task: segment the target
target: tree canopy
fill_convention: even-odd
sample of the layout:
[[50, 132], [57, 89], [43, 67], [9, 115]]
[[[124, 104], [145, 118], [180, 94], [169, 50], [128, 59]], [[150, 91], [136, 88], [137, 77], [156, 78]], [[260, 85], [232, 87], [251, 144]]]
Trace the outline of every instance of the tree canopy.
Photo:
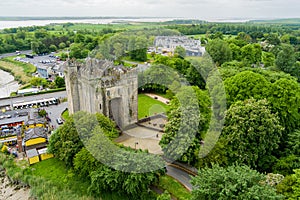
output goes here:
[[268, 185], [262, 183], [265, 179], [264, 175], [261, 174], [256, 171], [251, 169], [247, 166], [242, 166], [236, 165], [225, 168], [221, 167], [218, 165], [213, 165], [212, 168], [203, 168], [198, 171], [198, 175], [192, 179], [191, 183], [193, 184], [194, 188], [192, 192], [192, 199], [195, 200], [235, 199], [241, 200], [264, 199], [272, 199], [276, 200], [283, 199], [283, 196], [276, 194], [275, 189]]

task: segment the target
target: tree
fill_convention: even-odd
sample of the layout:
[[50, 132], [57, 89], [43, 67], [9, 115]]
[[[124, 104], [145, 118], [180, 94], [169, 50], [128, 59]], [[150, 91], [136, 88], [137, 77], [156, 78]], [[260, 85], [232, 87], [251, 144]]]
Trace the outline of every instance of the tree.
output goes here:
[[241, 57], [243, 61], [249, 64], [258, 64], [260, 62], [261, 58], [262, 52], [261, 48], [259, 44], [248, 44], [241, 48]]
[[153, 64], [152, 66], [145, 71], [141, 73], [139, 73], [139, 85], [143, 87], [143, 89], [150, 91], [162, 92], [164, 93], [167, 89], [167, 87], [173, 83], [175, 81], [181, 82], [180, 81], [179, 76], [177, 72], [171, 68], [161, 64]]
[[53, 44], [49, 46], [49, 50], [52, 52], [56, 52], [57, 51], [57, 47]]
[[146, 38], [142, 36], [140, 36], [133, 39], [130, 40], [132, 41], [128, 41], [132, 44], [130, 44], [129, 53], [130, 58], [134, 60], [141, 61], [146, 61], [147, 59], [147, 43], [148, 43]]
[[179, 57], [184, 58], [185, 58], [186, 54], [186, 52], [185, 48], [181, 47], [182, 46], [177, 46], [174, 51], [174, 54], [177, 54]]
[[97, 113], [96, 116], [96, 118], [98, 122], [100, 127], [102, 127], [105, 132], [104, 133], [108, 138], [113, 139], [117, 138], [119, 135], [119, 131], [117, 130], [115, 122], [110, 119], [102, 114]]
[[300, 169], [294, 169], [294, 174], [290, 175], [285, 177], [281, 183], [277, 185], [277, 190], [280, 194], [284, 194], [289, 200], [298, 200], [300, 197]]
[[166, 189], [163, 194], [162, 192], [162, 194], [158, 196], [156, 200], [171, 200], [172, 199], [170, 194]]
[[233, 103], [239, 100], [243, 100], [248, 99], [252, 97], [256, 99], [262, 99], [267, 97], [270, 90], [270, 83], [261, 75], [260, 74], [249, 71], [244, 71], [239, 73], [234, 76], [227, 79], [224, 82], [227, 94], [227, 105], [229, 106]]
[[296, 130], [288, 134], [287, 146], [286, 150], [287, 155], [289, 154], [293, 154], [299, 156], [300, 158], [300, 130]]
[[273, 167], [273, 172], [281, 174], [285, 176], [292, 174], [293, 174], [293, 169], [295, 169], [300, 168], [300, 157], [292, 154], [291, 154], [286, 157], [281, 157]]
[[105, 165], [99, 165], [96, 170], [91, 172], [90, 175], [91, 179], [91, 183], [89, 189], [90, 192], [97, 195], [101, 194], [103, 190], [104, 191], [114, 192], [128, 196], [132, 199], [144, 199], [148, 194], [148, 189], [150, 185], [154, 183], [158, 180], [158, 176], [153, 172], [143, 173], [126, 173], [121, 171], [117, 171], [112, 169]]
[[40, 109], [38, 112], [39, 116], [44, 117], [48, 114], [47, 113], [45, 109]]
[[86, 148], [82, 148], [75, 156], [73, 162], [75, 171], [83, 178], [90, 178], [90, 173], [97, 170], [98, 166], [102, 165], [99, 161], [95, 159], [95, 158]]
[[63, 42], [61, 42], [58, 47], [60, 48], [58, 49], [62, 49], [66, 48], [66, 44]]
[[276, 67], [281, 70], [287, 73], [292, 73], [292, 68], [294, 65], [296, 61], [295, 53], [294, 50], [293, 46], [286, 44], [282, 44], [282, 49], [278, 54], [275, 61]]
[[[176, 98], [173, 99], [170, 104], [170, 111], [168, 112], [168, 116], [169, 120], [165, 127], [165, 133], [161, 139], [160, 144], [166, 156], [170, 156], [171, 159], [179, 155], [181, 156], [178, 159], [184, 162], [195, 165], [198, 162], [199, 158], [198, 154], [200, 146], [200, 142], [208, 128], [210, 117], [210, 101], [207, 93], [195, 86], [193, 87], [184, 87], [176, 94]], [[199, 109], [200, 113], [196, 111]]]
[[48, 35], [47, 31], [44, 29], [38, 29], [40, 30], [36, 30], [34, 33], [35, 38], [38, 39], [42, 39], [47, 37]]
[[269, 106], [266, 100], [256, 100], [252, 98], [243, 102], [239, 101], [232, 105], [227, 112], [223, 131], [222, 132], [222, 137], [226, 139], [227, 145], [226, 150], [228, 158], [231, 163], [237, 162], [242, 163], [257, 169], [260, 171], [270, 170], [273, 158], [272, 154], [279, 146], [280, 139], [283, 128], [279, 123], [279, 119], [276, 114], [271, 113]]
[[85, 39], [85, 36], [82, 34], [79, 33], [75, 35], [74, 42], [77, 43], [83, 43]]
[[46, 79], [39, 77], [33, 77], [32, 79], [31, 77], [30, 83], [31, 85], [36, 86], [43, 86], [44, 87], [48, 84]]
[[284, 134], [281, 140], [283, 145], [287, 142], [288, 133], [292, 132], [299, 127], [300, 123], [299, 124], [300, 113], [297, 111], [300, 106], [300, 87], [296, 80], [284, 78], [280, 78], [271, 85], [269, 94], [267, 98], [270, 103], [272, 107], [273, 112], [277, 112], [280, 119], [280, 123], [285, 129]]
[[232, 53], [232, 58], [233, 60], [237, 60], [237, 61], [241, 60], [241, 48], [235, 44], [234, 43], [230, 43], [229, 48], [231, 49]]
[[265, 67], [267, 67], [274, 66], [275, 62], [275, 55], [273, 53], [269, 52], [267, 52], [263, 51], [262, 56], [262, 61]]
[[212, 58], [215, 63], [219, 66], [223, 64], [224, 62], [231, 61], [232, 59], [232, 53], [230, 48], [227, 42], [220, 39], [214, 39], [207, 44], [206, 49], [209, 54]]
[[31, 50], [36, 53], [39, 53], [39, 43], [36, 41], [32, 41], [31, 44]]
[[283, 199], [283, 196], [277, 195], [275, 189], [268, 185], [261, 182], [265, 180], [265, 176], [261, 174], [256, 171], [251, 169], [247, 166], [230, 166], [226, 168], [221, 167], [218, 165], [213, 165], [212, 168], [203, 168], [198, 171], [198, 175], [193, 178], [191, 182], [193, 186], [192, 196], [192, 200], [200, 200], [231, 199], [247, 200], [258, 199]]
[[73, 43], [70, 48], [70, 52], [69, 54], [70, 58], [78, 58], [76, 59], [84, 58], [82, 55], [83, 46], [81, 44]]
[[275, 45], [279, 45], [280, 44], [280, 40], [278, 34], [276, 33], [271, 33], [266, 35], [266, 39], [269, 44]]
[[63, 161], [66, 165], [70, 167], [73, 166], [73, 159], [76, 154], [82, 149], [83, 145], [80, 139], [72, 117], [69, 118], [69, 119], [52, 134], [49, 140], [48, 150], [49, 152], [54, 154], [57, 158]]
[[65, 87], [65, 82], [64, 78], [63, 78], [59, 76], [57, 76], [54, 81], [56, 86], [58, 87], [56, 88], [60, 88]]

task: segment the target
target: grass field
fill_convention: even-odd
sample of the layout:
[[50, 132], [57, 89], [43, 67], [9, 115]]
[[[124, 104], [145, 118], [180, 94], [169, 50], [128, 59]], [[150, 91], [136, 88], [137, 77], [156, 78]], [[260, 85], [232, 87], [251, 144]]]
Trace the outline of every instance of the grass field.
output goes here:
[[115, 31], [125, 30], [138, 29], [153, 27], [157, 26], [156, 25], [152, 23], [141, 23], [135, 22], [137, 23], [132, 22], [126, 23], [125, 21], [124, 23], [114, 24], [98, 24], [78, 23], [73, 23], [73, 24], [68, 26], [64, 26], [60, 24], [56, 25], [54, 25], [55, 31], [67, 30], [72, 31], [86, 30], [90, 31], [99, 32], [103, 30], [104, 29], [111, 29]]
[[88, 197], [87, 188], [88, 188], [90, 183], [81, 179], [80, 179], [73, 173], [69, 172], [63, 162], [57, 159], [58, 158], [53, 158], [35, 164], [31, 166], [32, 171], [32, 175], [39, 177], [43, 177], [45, 179], [49, 181], [59, 188], [62, 189], [64, 188], [72, 191], [79, 195], [87, 195]]
[[[100, 197], [92, 197], [88, 190], [90, 183], [86, 178], [86, 180], [82, 179], [76, 175], [76, 173], [67, 169], [63, 162], [55, 158], [53, 158], [35, 164], [30, 167], [32, 172], [32, 176], [40, 177], [49, 182], [54, 186], [58, 188], [61, 194], [66, 195], [71, 194], [76, 196], [76, 198], [86, 200], [115, 200], [129, 200], [129, 198], [123, 195], [117, 193], [103, 192]], [[50, 199], [58, 199], [58, 195], [54, 197]], [[67, 199], [64, 197], [60, 197], [59, 199]], [[42, 190], [44, 188], [38, 188]]]
[[4, 58], [0, 60], [0, 68], [5, 71], [10, 72], [15, 78], [15, 80], [24, 85], [25, 84], [30, 82], [31, 77], [31, 73], [32, 73], [36, 71], [36, 67], [30, 64], [14, 61], [13, 58]]
[[169, 106], [144, 94], [139, 94], [138, 97], [138, 118], [140, 119], [145, 117], [146, 116], [150, 116], [156, 113], [160, 113], [168, 111], [169, 107]]
[[175, 196], [178, 200], [187, 200], [191, 199], [191, 193], [183, 186], [176, 180], [171, 177], [167, 175], [160, 177], [159, 184], [158, 182], [158, 187], [168, 191], [171, 195]]

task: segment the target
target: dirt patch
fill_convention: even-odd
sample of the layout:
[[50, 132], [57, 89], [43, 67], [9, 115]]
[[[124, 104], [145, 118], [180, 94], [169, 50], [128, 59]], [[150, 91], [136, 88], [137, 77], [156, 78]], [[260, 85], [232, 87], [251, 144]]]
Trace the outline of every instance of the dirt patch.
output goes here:
[[19, 185], [12, 184], [6, 175], [4, 171], [1, 172], [0, 183], [0, 199], [3, 200], [32, 200], [32, 198], [30, 198], [30, 189], [26, 187], [23, 187]]

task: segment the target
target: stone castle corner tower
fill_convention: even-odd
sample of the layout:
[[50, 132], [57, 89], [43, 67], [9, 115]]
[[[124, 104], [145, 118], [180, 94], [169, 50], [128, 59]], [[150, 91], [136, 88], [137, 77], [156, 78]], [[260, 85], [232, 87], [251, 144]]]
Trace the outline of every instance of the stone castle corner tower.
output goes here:
[[78, 111], [86, 111], [90, 113], [101, 113], [115, 121], [120, 128], [124, 128], [129, 125], [137, 122], [138, 118], [138, 75], [136, 69], [130, 69], [123, 66], [114, 66], [113, 62], [106, 60], [100, 60], [89, 58], [88, 57], [84, 63], [68, 60], [65, 64], [65, 71], [66, 87], [68, 98], [69, 113], [72, 114]]

